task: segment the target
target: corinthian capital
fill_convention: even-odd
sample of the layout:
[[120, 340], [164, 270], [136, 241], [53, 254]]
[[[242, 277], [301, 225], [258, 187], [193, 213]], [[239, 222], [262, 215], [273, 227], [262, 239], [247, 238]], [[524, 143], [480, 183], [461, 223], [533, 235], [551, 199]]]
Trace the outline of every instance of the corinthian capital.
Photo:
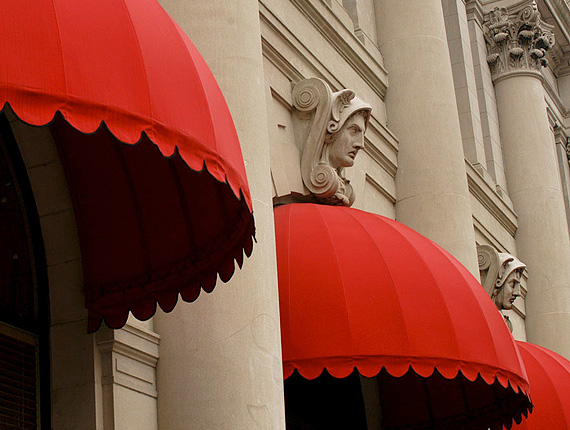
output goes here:
[[488, 52], [487, 60], [494, 80], [510, 72], [521, 71], [540, 71], [541, 67], [545, 67], [548, 63], [545, 57], [546, 53], [555, 43], [553, 31], [553, 27], [542, 20], [535, 1], [534, 0], [529, 4], [521, 9], [509, 10], [503, 7], [497, 7], [492, 11], [488, 15], [483, 28]]

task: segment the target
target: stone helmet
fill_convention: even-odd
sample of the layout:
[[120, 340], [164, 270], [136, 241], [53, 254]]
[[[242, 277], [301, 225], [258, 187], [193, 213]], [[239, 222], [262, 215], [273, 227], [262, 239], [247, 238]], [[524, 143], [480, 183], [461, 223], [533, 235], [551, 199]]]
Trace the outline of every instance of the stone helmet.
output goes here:
[[330, 119], [327, 124], [327, 132], [332, 134], [338, 132], [350, 116], [361, 111], [365, 120], [365, 126], [367, 126], [370, 118], [372, 107], [371, 105], [358, 98], [352, 90], [346, 89], [332, 94], [332, 102]]
[[511, 254], [503, 253], [498, 253], [499, 259], [499, 272], [496, 281], [495, 288], [500, 288], [506, 281], [510, 274], [517, 270], [523, 270], [527, 266]]

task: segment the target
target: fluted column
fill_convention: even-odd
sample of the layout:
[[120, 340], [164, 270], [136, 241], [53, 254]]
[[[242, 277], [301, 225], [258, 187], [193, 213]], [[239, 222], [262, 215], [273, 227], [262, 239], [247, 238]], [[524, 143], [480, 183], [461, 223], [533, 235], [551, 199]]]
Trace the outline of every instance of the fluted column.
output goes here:
[[379, 47], [389, 74], [389, 86], [386, 99], [388, 126], [399, 138], [398, 168], [396, 179], [397, 194], [396, 211], [397, 219], [438, 243], [462, 262], [475, 276], [479, 277], [471, 208], [464, 161], [464, 156], [441, 0], [375, 0]]
[[284, 429], [283, 385], [277, 281], [268, 138], [268, 127], [261, 48], [258, 0], [161, 0], [162, 4], [188, 34], [212, 70], [229, 105], [240, 139], [253, 201], [257, 239], [252, 255], [227, 285], [219, 282], [212, 294], [202, 293], [195, 303], [179, 303], [171, 314], [158, 314], [155, 318], [155, 330], [161, 335], [160, 356], [158, 367], [158, 396], [159, 428], [165, 430], [209, 429], [246, 430]]
[[500, 135], [503, 149], [508, 187], [515, 211], [518, 215], [518, 229], [515, 237], [519, 258], [527, 264], [529, 276], [526, 303], [526, 326], [528, 341], [544, 346], [570, 358], [570, 242], [554, 139], [549, 125], [540, 68], [546, 64], [545, 53], [554, 43], [551, 27], [542, 22], [534, 0], [516, 10], [497, 8], [489, 14], [484, 30], [489, 54], [487, 58], [493, 75], [499, 117]]

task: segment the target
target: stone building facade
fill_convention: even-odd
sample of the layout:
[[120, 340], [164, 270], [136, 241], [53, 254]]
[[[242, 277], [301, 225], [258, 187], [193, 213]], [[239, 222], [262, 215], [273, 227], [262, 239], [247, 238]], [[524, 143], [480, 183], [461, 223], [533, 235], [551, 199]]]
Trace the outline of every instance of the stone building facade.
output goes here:
[[258, 236], [253, 254], [227, 285], [220, 283], [211, 295], [204, 294], [194, 303], [179, 303], [170, 314], [159, 313], [146, 323], [131, 318], [122, 330], [101, 329], [95, 335], [86, 335], [86, 314], [81, 293], [82, 274], [78, 241], [67, 184], [54, 142], [47, 128], [31, 128], [9, 116], [10, 125], [25, 166], [39, 215], [46, 256], [50, 303], [51, 422], [53, 429], [149, 430], [216, 429], [285, 429], [273, 205], [288, 202], [288, 196], [305, 195], [293, 88], [308, 78], [318, 78], [334, 92], [349, 88], [371, 107], [363, 147], [353, 165], [342, 171], [354, 191], [353, 207], [398, 220], [444, 247], [479, 278], [478, 248], [485, 246], [521, 261], [520, 293], [510, 309], [501, 309], [510, 321], [514, 338], [545, 346], [570, 359], [570, 175], [568, 137], [570, 98], [570, 9], [563, 0], [243, 0], [159, 0], [163, 6], [191, 38], [214, 73], [231, 110], [241, 143], [252, 196]]

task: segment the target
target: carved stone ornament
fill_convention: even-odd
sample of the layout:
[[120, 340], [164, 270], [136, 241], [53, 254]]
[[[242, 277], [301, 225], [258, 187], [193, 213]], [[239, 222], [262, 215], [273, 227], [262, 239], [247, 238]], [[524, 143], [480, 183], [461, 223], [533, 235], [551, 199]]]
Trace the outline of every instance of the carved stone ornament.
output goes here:
[[334, 93], [322, 79], [312, 78], [299, 82], [293, 89], [293, 104], [296, 120], [296, 139], [301, 150], [301, 171], [303, 183], [314, 200], [322, 204], [351, 206], [354, 201], [354, 193], [349, 181], [343, 174], [344, 167], [351, 167], [359, 150], [363, 148], [364, 134], [369, 120], [372, 107], [355, 96], [352, 90], [346, 89]]
[[[494, 247], [487, 245], [478, 246], [478, 259], [481, 282], [483, 286], [500, 311], [512, 309], [513, 302], [521, 294], [520, 289], [520, 282], [526, 265], [512, 255], [507, 253], [499, 253]], [[503, 315], [504, 319], [512, 332], [512, 324], [507, 316]]]
[[555, 39], [552, 31], [554, 27], [542, 21], [541, 16], [535, 1], [518, 11], [510, 11], [503, 7], [496, 7], [490, 12], [483, 28], [488, 52], [487, 60], [494, 80], [508, 72], [524, 70], [540, 71], [541, 67], [547, 66], [546, 52], [554, 45]]

